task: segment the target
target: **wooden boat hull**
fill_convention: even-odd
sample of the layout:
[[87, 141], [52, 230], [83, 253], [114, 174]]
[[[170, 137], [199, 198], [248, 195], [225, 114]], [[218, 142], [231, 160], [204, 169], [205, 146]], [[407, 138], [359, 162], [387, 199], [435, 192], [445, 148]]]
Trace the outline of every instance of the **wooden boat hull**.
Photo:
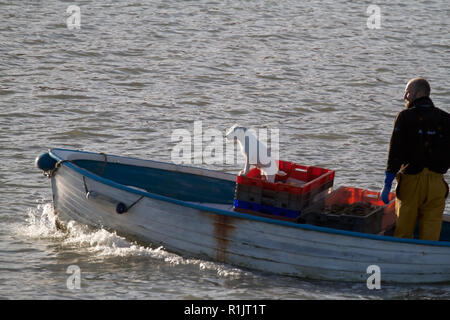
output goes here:
[[[201, 169], [121, 157], [59, 149], [52, 149], [49, 154], [58, 161], [63, 161], [51, 177], [55, 212], [63, 223], [73, 220], [96, 227], [103, 227], [153, 246], [163, 246], [166, 250], [190, 257], [198, 257], [252, 269], [285, 275], [314, 279], [365, 282], [370, 275], [367, 270], [368, 266], [377, 265], [380, 269], [381, 282], [424, 283], [445, 282], [450, 280], [450, 241], [424, 241], [358, 233], [270, 219], [232, 211], [232, 203], [234, 175]], [[143, 170], [160, 170], [161, 179], [151, 182], [164, 184], [164, 175], [170, 172], [181, 188], [190, 181], [198, 181], [190, 187], [203, 191], [212, 183], [210, 194], [199, 194], [194, 197], [186, 190], [175, 198], [149, 192], [142, 185], [122, 184], [108, 178], [108, 169], [101, 172], [101, 163], [106, 167], [113, 164], [148, 168]], [[85, 197], [88, 192], [98, 192], [108, 199], [119, 201], [130, 207], [125, 213], [117, 214], [113, 201], [102, 201]], [[92, 171], [93, 165], [86, 165], [90, 161], [96, 164], [97, 169]]]

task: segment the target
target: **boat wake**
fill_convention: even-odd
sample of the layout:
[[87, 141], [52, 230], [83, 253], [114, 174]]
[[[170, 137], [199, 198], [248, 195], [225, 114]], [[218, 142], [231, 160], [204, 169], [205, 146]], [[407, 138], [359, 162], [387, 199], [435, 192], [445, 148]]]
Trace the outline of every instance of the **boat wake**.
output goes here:
[[198, 259], [191, 259], [185, 258], [173, 253], [167, 252], [163, 247], [153, 248], [140, 245], [105, 229], [94, 229], [74, 221], [67, 223], [65, 230], [58, 229], [56, 225], [57, 217], [53, 211], [53, 207], [51, 203], [45, 203], [29, 209], [25, 225], [21, 224], [16, 227], [15, 233], [21, 237], [33, 240], [49, 241], [53, 243], [57, 242], [62, 249], [74, 249], [81, 254], [88, 254], [91, 261], [99, 262], [103, 259], [114, 257], [145, 257], [166, 263], [173, 266], [184, 265], [198, 266], [199, 270], [212, 271], [223, 277], [240, 277], [248, 272], [231, 266], [209, 261]]

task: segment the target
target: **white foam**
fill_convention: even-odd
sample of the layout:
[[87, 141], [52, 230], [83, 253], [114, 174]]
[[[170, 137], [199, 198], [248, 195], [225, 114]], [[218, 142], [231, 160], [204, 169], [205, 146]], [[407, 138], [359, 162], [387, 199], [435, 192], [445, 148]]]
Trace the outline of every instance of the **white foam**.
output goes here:
[[39, 204], [36, 208], [28, 209], [28, 216], [26, 220], [27, 226], [20, 225], [16, 227], [16, 231], [21, 235], [34, 239], [38, 238], [42, 238], [59, 239], [65, 237], [65, 234], [56, 228], [56, 216], [53, 211], [51, 202], [46, 204]]
[[105, 229], [93, 229], [86, 226], [75, 221], [71, 221], [66, 224], [66, 231], [58, 230], [55, 223], [57, 219], [51, 203], [40, 204], [35, 208], [29, 209], [25, 227], [19, 224], [16, 228], [16, 234], [33, 240], [38, 239], [54, 241], [58, 241], [64, 248], [75, 248], [80, 252], [85, 252], [92, 255], [92, 259], [96, 260], [111, 257], [131, 257], [144, 256], [162, 261], [173, 266], [182, 265], [191, 265], [198, 266], [200, 270], [215, 271], [219, 276], [226, 277], [233, 277], [240, 276], [247, 273], [239, 269], [223, 264], [197, 259], [190, 259], [184, 258], [176, 254], [165, 251], [162, 247], [154, 248], [146, 247], [130, 241], [116, 234]]

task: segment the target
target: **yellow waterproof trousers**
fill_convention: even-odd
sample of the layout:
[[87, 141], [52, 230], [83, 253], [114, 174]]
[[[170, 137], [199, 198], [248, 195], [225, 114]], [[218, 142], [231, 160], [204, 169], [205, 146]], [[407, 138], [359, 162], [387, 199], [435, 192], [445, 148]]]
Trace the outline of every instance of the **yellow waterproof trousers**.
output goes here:
[[425, 168], [418, 174], [413, 175], [407, 174], [398, 174], [396, 178], [397, 180], [395, 209], [398, 218], [394, 236], [406, 238], [413, 238], [414, 230], [418, 219], [419, 225], [419, 238], [423, 240], [439, 240], [441, 230], [443, 214], [445, 206], [446, 198], [448, 195], [448, 186], [444, 179], [442, 174], [436, 173]]

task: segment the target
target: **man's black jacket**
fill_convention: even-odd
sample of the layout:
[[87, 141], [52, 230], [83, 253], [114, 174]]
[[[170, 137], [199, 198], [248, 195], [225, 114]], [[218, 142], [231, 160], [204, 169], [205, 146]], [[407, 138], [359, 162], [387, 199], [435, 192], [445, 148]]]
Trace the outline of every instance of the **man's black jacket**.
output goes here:
[[403, 173], [410, 174], [416, 174], [422, 171], [425, 167], [437, 173], [446, 173], [450, 166], [450, 114], [440, 109], [435, 107], [431, 99], [427, 97], [423, 97], [414, 101], [408, 108], [398, 113], [395, 120], [394, 129], [391, 137], [386, 171], [395, 174], [401, 169]]

